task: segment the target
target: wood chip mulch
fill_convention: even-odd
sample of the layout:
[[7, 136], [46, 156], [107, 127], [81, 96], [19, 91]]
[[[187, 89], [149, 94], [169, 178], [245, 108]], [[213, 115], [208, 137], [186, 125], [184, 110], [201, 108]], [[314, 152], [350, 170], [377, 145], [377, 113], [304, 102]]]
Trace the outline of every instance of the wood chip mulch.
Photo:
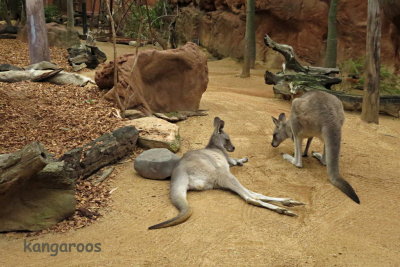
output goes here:
[[[0, 83], [0, 154], [15, 152], [31, 142], [37, 141], [43, 144], [45, 148], [57, 158], [73, 148], [83, 145], [116, 128], [121, 119], [114, 116], [116, 109], [113, 104], [103, 99], [104, 92], [99, 90], [97, 86], [91, 85], [80, 87], [69, 85], [60, 86], [48, 83], [23, 82], [15, 83]], [[77, 208], [74, 215], [47, 230], [25, 234], [29, 236], [52, 232], [65, 232], [71, 229], [76, 229], [89, 225], [101, 217], [100, 210], [110, 205], [110, 196], [113, 190], [110, 185], [113, 178], [119, 173], [116, 168], [111, 175], [102, 183], [94, 185], [91, 179], [78, 179], [76, 185], [76, 192]], [[29, 65], [28, 45], [17, 40], [0, 40], [0, 64], [6, 63], [22, 67]], [[51, 48], [52, 62], [68, 70], [67, 55], [66, 49], [58, 48]]]
[[[9, 64], [20, 67], [25, 67], [30, 65], [28, 44], [19, 40], [15, 39], [2, 39], [0, 42], [0, 64]], [[58, 47], [50, 47], [50, 61], [66, 71], [71, 71], [72, 69], [67, 60], [68, 54], [67, 49], [62, 48]]]

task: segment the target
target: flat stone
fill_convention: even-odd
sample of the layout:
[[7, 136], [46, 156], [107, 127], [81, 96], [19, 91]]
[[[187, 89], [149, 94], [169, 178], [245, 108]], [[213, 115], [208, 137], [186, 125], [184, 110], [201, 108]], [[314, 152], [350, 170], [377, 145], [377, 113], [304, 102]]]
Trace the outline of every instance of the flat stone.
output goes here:
[[122, 126], [133, 126], [139, 130], [139, 137], [138, 142], [139, 146], [146, 148], [166, 148], [175, 153], [180, 150], [180, 145], [179, 126], [156, 117], [146, 117], [138, 119], [120, 122]]
[[143, 152], [135, 159], [134, 164], [134, 168], [138, 174], [145, 178], [161, 180], [170, 177], [174, 168], [176, 164], [180, 159], [179, 157], [167, 149], [165, 148], [155, 148]]
[[130, 110], [125, 110], [125, 117], [130, 119], [130, 120], [146, 117], [146, 115], [140, 111], [138, 110], [132, 109], [128, 109]]

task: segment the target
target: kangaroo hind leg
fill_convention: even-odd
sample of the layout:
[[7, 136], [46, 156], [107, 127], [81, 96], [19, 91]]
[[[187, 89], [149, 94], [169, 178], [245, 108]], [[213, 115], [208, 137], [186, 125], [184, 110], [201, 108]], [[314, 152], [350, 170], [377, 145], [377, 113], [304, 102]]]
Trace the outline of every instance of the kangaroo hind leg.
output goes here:
[[239, 182], [235, 176], [229, 173], [228, 172], [223, 178], [218, 181], [219, 186], [222, 188], [228, 189], [236, 193], [241, 197], [248, 203], [257, 206], [269, 209], [278, 213], [290, 216], [296, 216], [296, 214], [282, 207], [277, 206], [272, 204], [266, 203], [256, 198], [251, 191], [246, 188]]

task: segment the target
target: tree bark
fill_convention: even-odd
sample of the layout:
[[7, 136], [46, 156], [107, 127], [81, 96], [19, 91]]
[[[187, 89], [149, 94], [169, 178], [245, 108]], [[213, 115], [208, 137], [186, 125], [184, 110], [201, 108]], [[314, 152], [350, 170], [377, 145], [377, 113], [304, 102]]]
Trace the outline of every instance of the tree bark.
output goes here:
[[43, 1], [41, 0], [26, 0], [27, 25], [28, 35], [29, 48], [30, 62], [32, 64], [37, 63], [43, 61], [50, 61], [50, 56], [49, 52], [47, 31], [44, 14]]
[[255, 57], [255, 21], [254, 23], [255, 17], [255, 0], [247, 0], [246, 15], [246, 27], [245, 40], [244, 59], [242, 72], [241, 77], [243, 78], [250, 77], [250, 68], [254, 67]]
[[337, 5], [339, 1], [340, 0], [331, 0], [330, 3], [329, 13], [328, 18], [328, 26], [327, 45], [325, 59], [325, 67], [335, 68], [336, 67], [337, 59], [337, 34], [336, 23]]
[[368, 11], [367, 30], [366, 53], [366, 78], [364, 86], [364, 93], [362, 107], [361, 119], [369, 123], [379, 123], [379, 90], [380, 68], [380, 43], [381, 31], [380, 8], [378, 0], [368, 0]]
[[139, 134], [139, 133], [133, 126], [126, 126], [105, 134], [82, 147], [78, 147], [66, 153], [59, 159], [65, 163], [65, 170], [69, 170], [69, 176], [73, 178], [82, 177], [84, 178], [89, 176], [103, 167], [112, 164], [125, 157], [131, 154], [136, 146]]
[[67, 0], [67, 13], [68, 17], [67, 26], [69, 29], [73, 29], [74, 27], [74, 13], [73, 4], [73, 0]]

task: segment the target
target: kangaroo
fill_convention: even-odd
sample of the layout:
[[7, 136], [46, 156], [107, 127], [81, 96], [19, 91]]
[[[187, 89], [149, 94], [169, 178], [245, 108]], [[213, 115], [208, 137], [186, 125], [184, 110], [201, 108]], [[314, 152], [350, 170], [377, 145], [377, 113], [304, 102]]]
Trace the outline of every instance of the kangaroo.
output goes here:
[[192, 212], [186, 197], [188, 190], [204, 190], [220, 188], [223, 189], [228, 189], [236, 193], [248, 203], [257, 206], [269, 209], [278, 213], [291, 216], [295, 216], [296, 214], [286, 209], [266, 202], [272, 202], [279, 203], [285, 206], [290, 206], [303, 205], [303, 203], [287, 198], [277, 198], [265, 196], [251, 191], [244, 187], [229, 170], [229, 166], [240, 166], [247, 162], [248, 158], [235, 159], [229, 157], [227, 152], [233, 152], [235, 149], [228, 135], [224, 131], [224, 121], [217, 117], [214, 118], [214, 130], [207, 146], [203, 149], [190, 151], [184, 154], [172, 171], [171, 179], [170, 198], [175, 207], [179, 210], [179, 214], [175, 217], [164, 222], [149, 227], [149, 229], [157, 229], [176, 225], [184, 222], [191, 216]]
[[[341, 129], [344, 122], [344, 115], [343, 106], [340, 100], [335, 96], [325, 92], [317, 91], [312, 91], [304, 94], [300, 97], [293, 100], [290, 117], [287, 121], [285, 114], [281, 113], [278, 118], [271, 117], [276, 127], [273, 133], [273, 139], [271, 145], [276, 148], [287, 138], [292, 138], [294, 142], [294, 157], [288, 154], [283, 154], [283, 158], [300, 168], [303, 167], [302, 162], [302, 155], [307, 156], [313, 137], [319, 137], [324, 143], [324, 151], [322, 155], [316, 152], [312, 152], [312, 156], [318, 159], [320, 163], [327, 167], [330, 182], [354, 201], [359, 204], [360, 200], [352, 187], [347, 181], [343, 179], [339, 173], [339, 160], [341, 137]], [[304, 152], [301, 156], [302, 140], [307, 137], [307, 144]]]

